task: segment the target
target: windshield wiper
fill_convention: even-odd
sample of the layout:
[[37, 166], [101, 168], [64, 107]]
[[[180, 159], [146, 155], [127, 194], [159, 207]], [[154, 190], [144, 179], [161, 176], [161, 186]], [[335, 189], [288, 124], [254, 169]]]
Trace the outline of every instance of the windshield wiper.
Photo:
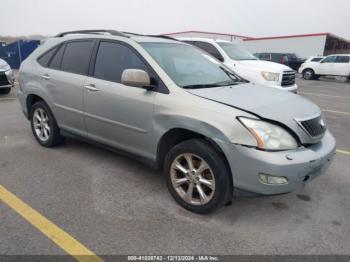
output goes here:
[[238, 84], [238, 81], [230, 80], [226, 81], [225, 81], [209, 84], [202, 84], [188, 85], [182, 87], [185, 89], [196, 89], [207, 88], [220, 87], [234, 85]]

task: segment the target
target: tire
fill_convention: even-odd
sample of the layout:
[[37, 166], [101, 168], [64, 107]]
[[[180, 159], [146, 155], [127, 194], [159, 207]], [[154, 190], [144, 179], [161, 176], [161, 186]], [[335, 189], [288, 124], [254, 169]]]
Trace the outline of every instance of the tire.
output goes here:
[[0, 89], [0, 94], [9, 94], [11, 90], [11, 88], [4, 88]]
[[303, 72], [303, 78], [306, 80], [311, 80], [314, 78], [314, 74], [315, 75], [313, 70], [311, 69], [305, 69]]
[[[60, 144], [64, 141], [64, 137], [61, 136], [59, 128], [58, 128], [56, 120], [47, 104], [43, 101], [39, 101], [34, 104], [31, 108], [30, 113], [31, 128], [34, 136], [40, 145], [47, 147], [53, 147]], [[43, 119], [45, 120], [39, 120], [39, 118]]]
[[[210, 143], [201, 139], [192, 139], [180, 143], [171, 149], [166, 156], [164, 166], [164, 175], [165, 173], [168, 188], [172, 196], [179, 205], [186, 209], [199, 214], [207, 214], [221, 207], [232, 200], [233, 185], [230, 178], [231, 174], [226, 164], [222, 155], [214, 149]], [[189, 159], [191, 159], [194, 172], [189, 172]], [[199, 173], [195, 172], [201, 166], [207, 165], [207, 168], [203, 168]], [[193, 189], [192, 194], [187, 194], [191, 186]], [[177, 187], [175, 181], [181, 182]], [[200, 197], [203, 193], [206, 197]], [[175, 167], [180, 165], [180, 169]]]

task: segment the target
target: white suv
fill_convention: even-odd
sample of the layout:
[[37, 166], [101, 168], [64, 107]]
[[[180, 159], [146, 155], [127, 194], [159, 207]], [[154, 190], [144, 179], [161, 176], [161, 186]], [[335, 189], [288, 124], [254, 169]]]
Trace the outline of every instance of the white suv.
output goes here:
[[307, 80], [316, 79], [323, 75], [342, 76], [350, 79], [350, 54], [339, 54], [335, 55], [330, 55], [324, 58], [318, 62], [306, 62], [301, 65], [299, 69], [299, 73], [303, 74], [303, 78]]
[[179, 40], [196, 46], [204, 50], [223, 63], [239, 75], [253, 83], [255, 83], [283, 90], [295, 92], [297, 91], [297, 86], [295, 83], [295, 71], [289, 67], [284, 65], [272, 62], [260, 60], [247, 51], [242, 48], [238, 45], [228, 41], [216, 39], [198, 38], [178, 38]]

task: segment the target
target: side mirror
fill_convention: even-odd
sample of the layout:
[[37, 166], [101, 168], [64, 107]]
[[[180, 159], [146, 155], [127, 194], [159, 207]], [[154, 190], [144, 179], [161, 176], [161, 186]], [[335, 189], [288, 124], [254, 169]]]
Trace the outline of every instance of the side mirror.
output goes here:
[[121, 83], [128, 86], [144, 88], [148, 90], [151, 86], [150, 81], [151, 83], [148, 73], [143, 70], [137, 69], [125, 69], [122, 74], [121, 79]]

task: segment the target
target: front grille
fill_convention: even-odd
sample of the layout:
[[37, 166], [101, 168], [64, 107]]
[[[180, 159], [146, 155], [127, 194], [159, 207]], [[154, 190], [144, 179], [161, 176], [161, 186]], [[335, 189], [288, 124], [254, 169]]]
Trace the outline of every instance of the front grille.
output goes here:
[[8, 81], [7, 77], [4, 72], [0, 72], [0, 86], [6, 85], [10, 85], [9, 81]]
[[291, 86], [295, 84], [295, 71], [284, 71], [282, 77], [281, 86], [286, 87]]
[[321, 115], [317, 117], [312, 119], [301, 121], [299, 121], [300, 124], [307, 133], [312, 137], [317, 137], [323, 134], [326, 130], [326, 125]]

